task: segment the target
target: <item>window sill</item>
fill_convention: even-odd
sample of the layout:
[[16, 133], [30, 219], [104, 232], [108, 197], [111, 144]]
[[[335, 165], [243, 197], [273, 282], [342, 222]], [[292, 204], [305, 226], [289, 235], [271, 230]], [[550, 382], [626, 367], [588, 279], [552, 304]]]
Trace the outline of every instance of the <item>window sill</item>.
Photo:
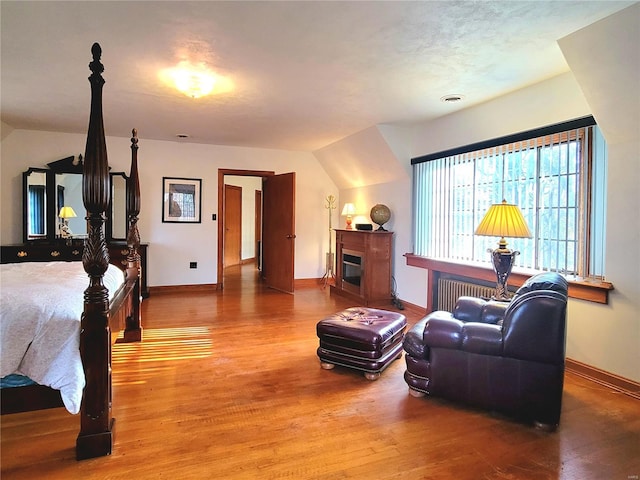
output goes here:
[[[492, 282], [496, 281], [495, 273], [489, 265], [465, 263], [448, 260], [438, 260], [407, 253], [405, 255], [407, 265], [422, 268], [429, 270], [429, 284], [431, 285], [432, 276], [431, 272], [440, 272]], [[609, 292], [614, 289], [613, 284], [609, 282], [597, 282], [585, 280], [571, 279], [567, 278], [569, 285], [568, 293], [569, 297], [607, 305]], [[509, 285], [519, 287], [531, 276], [537, 272], [521, 269], [514, 269], [509, 278]]]

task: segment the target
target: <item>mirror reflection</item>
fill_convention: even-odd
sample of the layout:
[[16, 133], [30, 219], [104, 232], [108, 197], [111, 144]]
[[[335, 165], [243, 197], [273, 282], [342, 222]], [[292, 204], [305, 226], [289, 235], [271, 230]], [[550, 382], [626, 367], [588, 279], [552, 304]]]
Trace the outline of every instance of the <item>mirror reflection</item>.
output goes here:
[[76, 238], [83, 238], [87, 236], [86, 211], [83, 204], [82, 193], [82, 175], [74, 173], [59, 173], [55, 175], [55, 210], [58, 221], [56, 227], [56, 236], [65, 238], [69, 237]]
[[47, 234], [47, 221], [46, 208], [47, 204], [46, 185], [46, 170], [40, 170], [30, 169], [25, 175], [25, 180], [26, 196], [25, 200], [26, 210], [25, 214], [26, 228], [26, 236], [28, 240], [46, 238]]
[[111, 198], [112, 202], [110, 220], [111, 218], [111, 238], [115, 240], [126, 240], [127, 228], [126, 199], [126, 184], [127, 178], [124, 173], [111, 173]]

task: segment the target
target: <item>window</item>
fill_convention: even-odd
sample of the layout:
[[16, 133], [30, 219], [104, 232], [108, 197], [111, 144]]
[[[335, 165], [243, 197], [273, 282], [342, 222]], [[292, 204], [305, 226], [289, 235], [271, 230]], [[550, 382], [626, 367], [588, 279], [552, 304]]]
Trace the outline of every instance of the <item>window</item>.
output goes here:
[[491, 262], [486, 249], [496, 247], [498, 239], [475, 236], [474, 231], [491, 204], [499, 203], [504, 199], [520, 208], [532, 233], [533, 239], [507, 239], [508, 247], [520, 251], [514, 265], [530, 269], [556, 271], [568, 276], [604, 278], [604, 232], [606, 164], [606, 145], [592, 117], [574, 121], [412, 160], [414, 172], [414, 254], [425, 257], [475, 262]]

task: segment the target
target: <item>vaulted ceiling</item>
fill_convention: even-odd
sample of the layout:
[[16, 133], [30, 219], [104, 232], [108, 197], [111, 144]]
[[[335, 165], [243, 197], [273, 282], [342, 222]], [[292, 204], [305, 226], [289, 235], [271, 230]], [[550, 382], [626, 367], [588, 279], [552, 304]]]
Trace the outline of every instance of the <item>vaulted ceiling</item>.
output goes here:
[[[1, 5], [1, 121], [14, 128], [86, 133], [89, 101], [88, 66], [92, 42], [99, 42], [103, 48], [105, 128], [107, 135], [128, 137], [134, 125], [145, 139], [313, 151], [375, 125], [401, 125], [431, 120], [569, 71], [556, 41], [635, 2], [629, 1], [353, 1], [254, 1], [142, 1], [30, 2], [2, 0]], [[159, 72], [183, 60], [202, 62], [234, 84], [230, 90], [199, 99], [188, 98], [160, 80]], [[464, 96], [463, 102], [442, 102], [441, 97], [452, 94]], [[188, 140], [177, 140], [176, 134], [188, 134]]]

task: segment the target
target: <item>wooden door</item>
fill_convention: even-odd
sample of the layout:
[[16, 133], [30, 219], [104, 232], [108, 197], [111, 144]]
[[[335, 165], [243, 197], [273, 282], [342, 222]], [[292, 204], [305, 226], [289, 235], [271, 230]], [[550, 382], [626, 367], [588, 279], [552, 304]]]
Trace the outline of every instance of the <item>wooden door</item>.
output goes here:
[[254, 243], [255, 247], [256, 268], [261, 269], [262, 230], [262, 190], [255, 190], [254, 204], [255, 218], [255, 239]]
[[234, 265], [238, 265], [241, 261], [241, 234], [242, 212], [242, 188], [237, 186], [224, 184], [224, 189], [225, 204], [224, 213], [224, 266], [226, 267]]
[[262, 274], [267, 286], [288, 293], [293, 293], [294, 289], [295, 218], [295, 172], [265, 177], [263, 181], [263, 223]]

